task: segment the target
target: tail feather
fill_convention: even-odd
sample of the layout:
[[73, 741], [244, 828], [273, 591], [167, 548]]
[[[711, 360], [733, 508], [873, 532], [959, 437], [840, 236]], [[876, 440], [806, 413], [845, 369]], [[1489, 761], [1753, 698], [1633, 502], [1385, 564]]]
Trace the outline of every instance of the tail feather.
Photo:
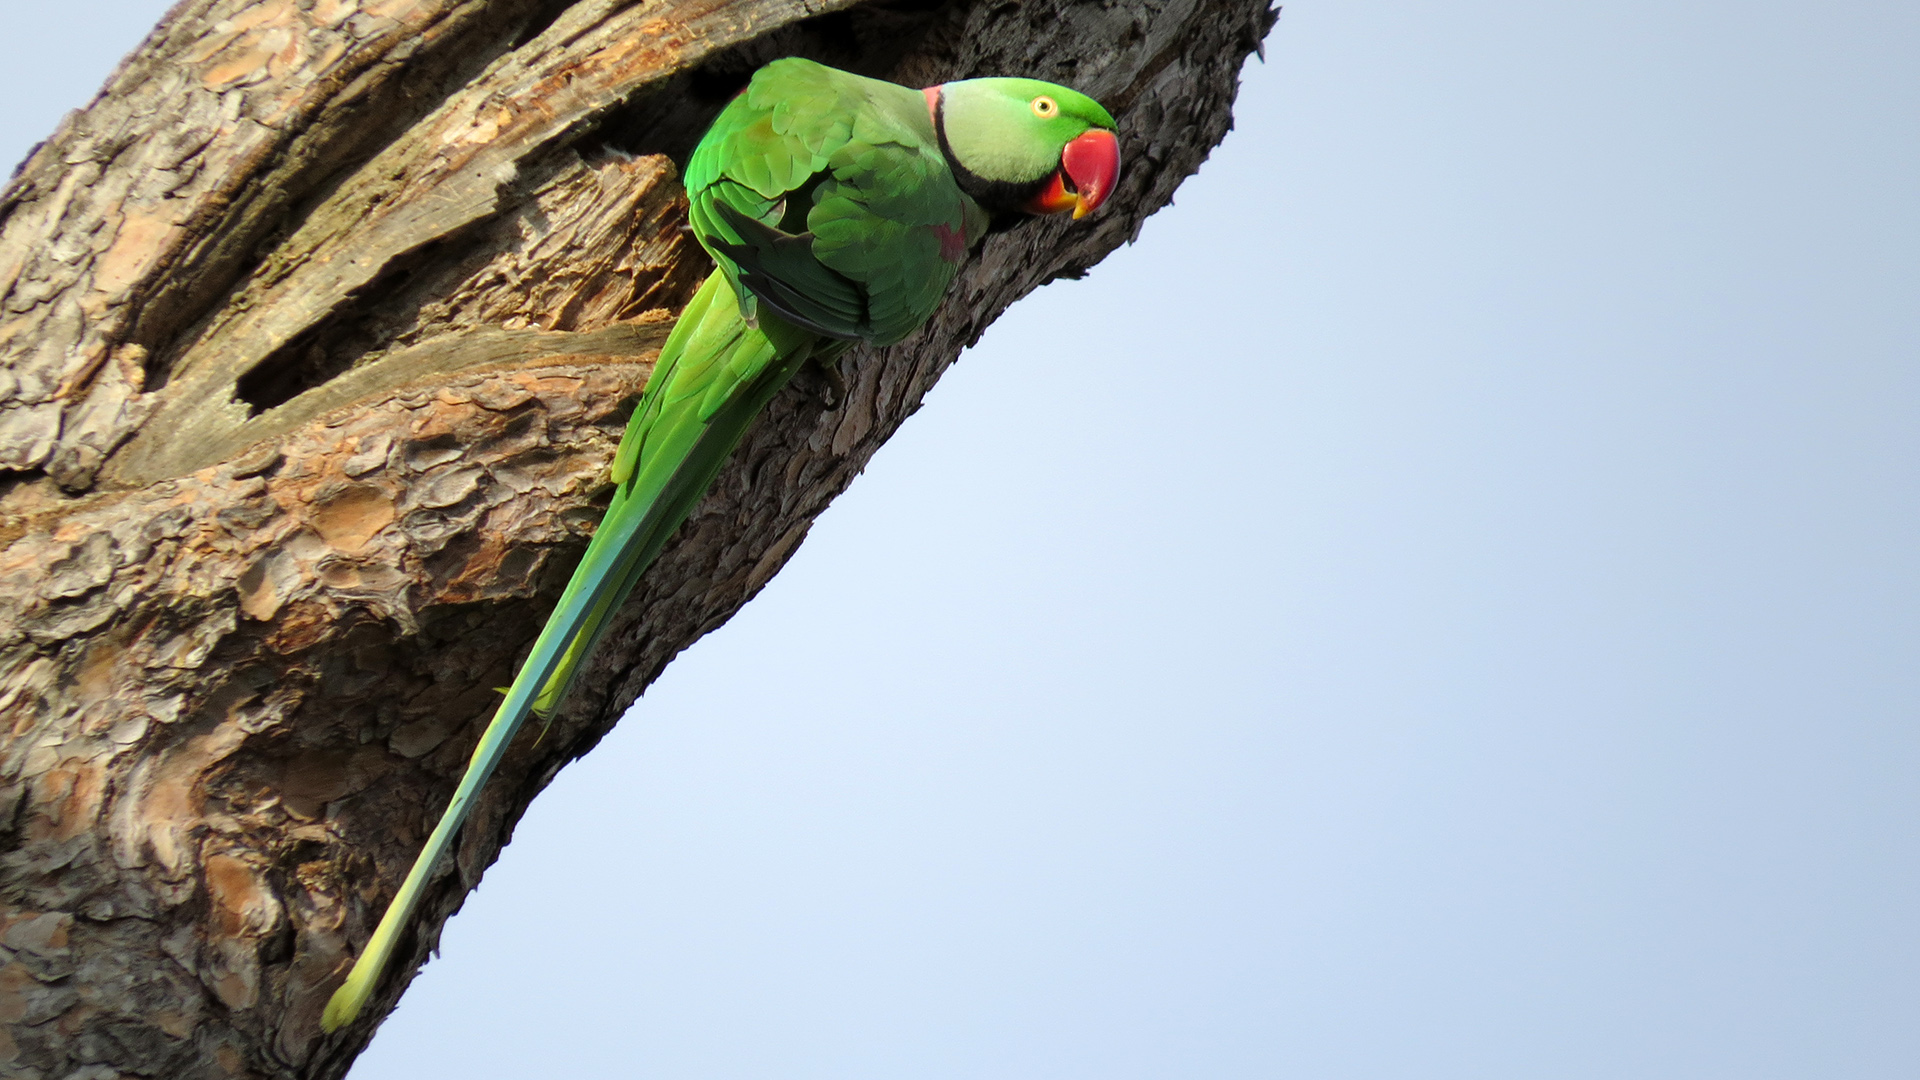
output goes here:
[[[602, 635], [611, 616], [702, 497], [753, 420], [811, 353], [819, 338], [771, 318], [752, 328], [741, 320], [722, 273], [714, 271], [671, 332], [614, 461], [615, 497], [584, 557], [484, 733], [449, 804], [353, 968], [324, 1011], [321, 1027], [329, 1033], [354, 1020], [370, 997], [441, 856], [445, 854], [478, 793], [530, 712], [548, 713], [559, 704], [579, 666]], [[715, 395], [713, 380], [732, 377], [732, 393]]]

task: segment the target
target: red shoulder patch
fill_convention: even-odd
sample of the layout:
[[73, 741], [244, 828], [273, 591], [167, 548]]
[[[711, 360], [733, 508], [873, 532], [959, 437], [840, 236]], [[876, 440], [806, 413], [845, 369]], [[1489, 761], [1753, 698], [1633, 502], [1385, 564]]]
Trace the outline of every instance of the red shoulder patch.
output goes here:
[[957, 263], [964, 261], [967, 253], [967, 244], [964, 230], [947, 224], [941, 224], [932, 227], [940, 242], [940, 255], [946, 262]]

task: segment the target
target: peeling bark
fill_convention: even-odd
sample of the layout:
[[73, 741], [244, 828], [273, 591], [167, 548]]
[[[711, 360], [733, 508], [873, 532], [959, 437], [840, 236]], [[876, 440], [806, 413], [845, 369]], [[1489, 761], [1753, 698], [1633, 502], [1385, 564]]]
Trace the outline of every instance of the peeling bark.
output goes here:
[[[1007, 304], [1056, 276], [1078, 274], [1132, 236], [1226, 132], [1239, 66], [1273, 22], [1262, 0], [971, 3], [950, 0], [182, 0], [87, 108], [70, 116], [0, 196], [0, 809], [0, 1074], [24, 1077], [341, 1077], [531, 800], [565, 762], [589, 749], [669, 660], [755, 595], [956, 356]], [[708, 267], [686, 235], [676, 168], [709, 119], [762, 61], [791, 53], [915, 86], [979, 74], [1026, 73], [1086, 89], [1117, 114], [1129, 168], [1106, 210], [1086, 222], [1034, 221], [988, 239], [929, 326], [897, 347], [853, 350], [840, 366], [851, 393], [830, 408], [806, 375], [776, 400], [616, 621], [545, 741], [521, 740], [488, 786], [367, 1018], [333, 1037], [320, 1035], [319, 1015], [437, 817], [495, 701], [590, 534], [617, 434], [668, 326]]]

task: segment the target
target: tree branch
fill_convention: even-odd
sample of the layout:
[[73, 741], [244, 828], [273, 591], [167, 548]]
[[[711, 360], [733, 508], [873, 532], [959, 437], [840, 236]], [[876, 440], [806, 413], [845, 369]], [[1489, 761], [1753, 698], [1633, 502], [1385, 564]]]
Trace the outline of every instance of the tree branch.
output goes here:
[[[579, 0], [184, 0], [80, 113], [32, 156], [0, 199], [0, 464], [11, 468], [0, 507], [0, 822], [0, 1066], [19, 1076], [64, 1077], [84, 1068], [167, 1076], [340, 1077], [533, 797], [566, 761], [591, 747], [668, 661], [756, 593], [957, 355], [1013, 300], [1056, 276], [1078, 274], [1133, 235], [1225, 133], [1239, 65], [1272, 23], [1260, 0], [1191, 0], [1162, 4]], [[803, 379], [777, 399], [624, 610], [545, 740], [522, 739], [486, 791], [371, 1017], [331, 1038], [319, 1034], [318, 1014], [439, 813], [496, 699], [585, 542], [620, 425], [667, 327], [707, 268], [686, 235], [676, 167], [707, 121], [761, 62], [791, 53], [917, 86], [978, 74], [1021, 73], [1077, 85], [1115, 108], [1129, 169], [1103, 214], [1079, 223], [1039, 220], [989, 238], [930, 325], [900, 346], [849, 353], [844, 402]]]

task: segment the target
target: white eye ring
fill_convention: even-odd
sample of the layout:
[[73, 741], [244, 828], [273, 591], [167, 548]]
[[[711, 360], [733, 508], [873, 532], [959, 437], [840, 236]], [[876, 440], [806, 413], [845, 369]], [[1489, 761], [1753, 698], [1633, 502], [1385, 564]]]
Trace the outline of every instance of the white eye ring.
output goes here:
[[1030, 104], [1034, 114], [1041, 119], [1051, 119], [1057, 115], [1059, 111], [1058, 104], [1050, 97], [1044, 96], [1034, 98]]

